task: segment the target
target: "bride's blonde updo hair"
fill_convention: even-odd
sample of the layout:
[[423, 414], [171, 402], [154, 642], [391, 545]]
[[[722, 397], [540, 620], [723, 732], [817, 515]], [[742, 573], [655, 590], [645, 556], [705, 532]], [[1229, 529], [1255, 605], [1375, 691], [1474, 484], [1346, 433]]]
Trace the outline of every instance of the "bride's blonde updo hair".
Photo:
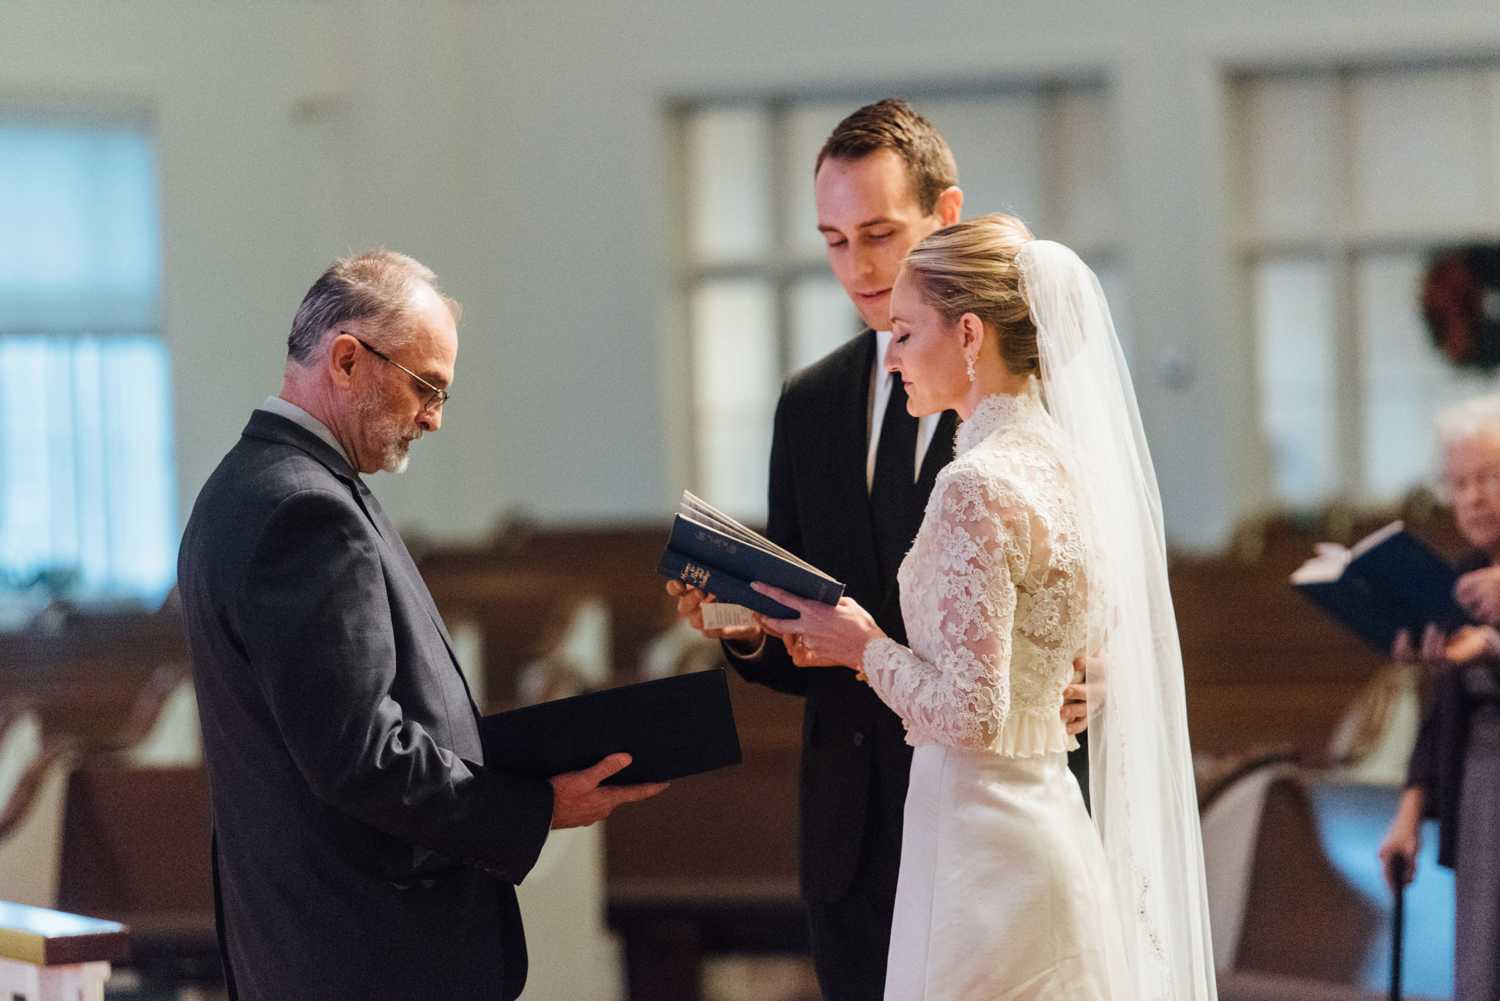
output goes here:
[[1000, 351], [1008, 369], [1016, 375], [1039, 374], [1037, 332], [1021, 287], [1021, 277], [1016, 257], [1024, 244], [1034, 238], [1026, 225], [1017, 217], [1000, 213], [984, 215], [937, 230], [911, 249], [903, 264], [915, 281], [924, 302], [933, 307], [950, 325], [966, 313], [972, 313], [998, 333]]

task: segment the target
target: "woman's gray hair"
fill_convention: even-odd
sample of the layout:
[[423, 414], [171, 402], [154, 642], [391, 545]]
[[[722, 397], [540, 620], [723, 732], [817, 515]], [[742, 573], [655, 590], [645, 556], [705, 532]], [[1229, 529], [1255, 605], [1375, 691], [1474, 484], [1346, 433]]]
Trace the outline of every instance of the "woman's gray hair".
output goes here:
[[457, 324], [461, 310], [458, 303], [438, 290], [433, 271], [411, 257], [382, 247], [335, 260], [308, 290], [294, 318], [288, 340], [288, 358], [304, 365], [311, 362], [326, 333], [342, 324], [359, 320], [371, 320], [371, 339], [381, 349], [398, 349], [413, 333], [410, 299], [418, 283], [429, 285], [447, 305]]
[[1500, 393], [1492, 393], [1468, 399], [1443, 409], [1435, 421], [1440, 444], [1444, 449], [1486, 434], [1500, 436]]

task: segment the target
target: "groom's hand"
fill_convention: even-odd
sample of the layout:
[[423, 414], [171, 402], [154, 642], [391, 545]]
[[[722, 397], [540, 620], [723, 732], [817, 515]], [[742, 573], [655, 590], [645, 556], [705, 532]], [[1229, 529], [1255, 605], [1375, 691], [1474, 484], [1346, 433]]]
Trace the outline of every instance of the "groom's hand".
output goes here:
[[1079, 657], [1074, 663], [1074, 672], [1070, 683], [1064, 690], [1064, 702], [1059, 712], [1069, 735], [1076, 736], [1086, 730], [1090, 719], [1102, 706], [1105, 691], [1106, 661], [1100, 656]]
[[722, 629], [708, 629], [704, 627], [701, 606], [715, 600], [714, 596], [674, 580], [666, 581], [667, 594], [677, 599], [677, 615], [686, 621], [701, 634], [711, 639], [729, 641], [753, 647], [761, 641], [764, 633], [756, 626], [733, 627]]
[[554, 803], [551, 829], [589, 826], [607, 817], [619, 806], [653, 797], [668, 787], [666, 783], [658, 783], [605, 787], [600, 783], [628, 766], [632, 760], [630, 754], [618, 753], [607, 757], [588, 769], [554, 776], [549, 779], [554, 791]]

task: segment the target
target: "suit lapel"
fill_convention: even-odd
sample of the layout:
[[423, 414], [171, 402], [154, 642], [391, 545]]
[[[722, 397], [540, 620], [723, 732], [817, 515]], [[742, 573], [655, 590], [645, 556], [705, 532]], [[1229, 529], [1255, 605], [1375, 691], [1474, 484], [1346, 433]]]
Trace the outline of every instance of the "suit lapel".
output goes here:
[[933, 437], [924, 457], [919, 477], [920, 488], [919, 493], [923, 509], [935, 483], [936, 476], [953, 458], [957, 419], [956, 412], [949, 410], [942, 413]]
[[479, 713], [456, 653], [453, 642], [431, 595], [400, 535], [389, 520], [378, 500], [357, 475], [344, 456], [328, 446], [321, 438], [294, 422], [280, 415], [257, 409], [242, 433], [246, 436], [293, 446], [306, 452], [349, 486], [356, 502], [412, 582], [444, 644], [452, 666], [458, 674], [468, 696], [470, 705], [477, 718]]
[[378, 500], [362, 481], [356, 477], [355, 482], [357, 499], [403, 567], [412, 580], [434, 625], [443, 641], [453, 668], [458, 675], [476, 720], [480, 718], [481, 712], [473, 696], [455, 649], [453, 642], [433, 598], [400, 535], [389, 520]]
[[[957, 414], [950, 410], [942, 413], [932, 439], [924, 456], [918, 481], [919, 489], [913, 499], [914, 508], [905, 513], [910, 536], [914, 539], [925, 515], [926, 505], [935, 484], [936, 476], [954, 458], [954, 445], [957, 422]], [[884, 582], [885, 587], [884, 604], [899, 603], [899, 581], [894, 573], [889, 580]]]
[[378, 500], [362, 481], [356, 477], [356, 494], [360, 503], [416, 587], [430, 616], [442, 637], [456, 666], [457, 659], [453, 649], [453, 644], [429, 591], [400, 535], [389, 520]]

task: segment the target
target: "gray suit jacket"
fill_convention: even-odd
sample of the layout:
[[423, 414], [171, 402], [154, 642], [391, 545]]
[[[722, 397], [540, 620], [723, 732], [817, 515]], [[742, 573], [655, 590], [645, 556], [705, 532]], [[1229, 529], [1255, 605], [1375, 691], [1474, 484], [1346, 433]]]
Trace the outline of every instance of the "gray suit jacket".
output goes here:
[[553, 799], [549, 783], [485, 769], [476, 710], [433, 601], [399, 535], [345, 458], [300, 425], [258, 410], [199, 494], [184, 536], [177, 568], [203, 730], [215, 830], [214, 864], [220, 940], [232, 996], [247, 1001], [348, 999], [515, 998], [525, 980], [527, 954], [513, 887], [534, 865], [549, 829]]

